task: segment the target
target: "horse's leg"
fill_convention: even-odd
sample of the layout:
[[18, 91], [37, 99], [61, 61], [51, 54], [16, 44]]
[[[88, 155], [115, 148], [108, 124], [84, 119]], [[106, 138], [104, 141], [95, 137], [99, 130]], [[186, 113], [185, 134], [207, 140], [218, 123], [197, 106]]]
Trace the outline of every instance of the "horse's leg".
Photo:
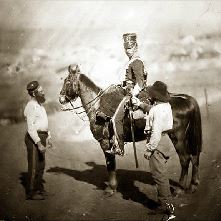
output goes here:
[[117, 184], [116, 171], [116, 164], [115, 155], [107, 153], [105, 153], [105, 156], [107, 168], [108, 174], [109, 176], [108, 185], [105, 191], [107, 192], [105, 193], [109, 193], [112, 194], [116, 191], [118, 182]]
[[195, 192], [196, 191], [199, 184], [200, 183], [199, 178], [199, 154], [195, 155], [193, 155], [191, 156], [192, 168], [192, 176], [191, 180], [190, 189], [191, 192]]
[[184, 189], [186, 190], [188, 187], [188, 172], [190, 160], [190, 158], [189, 154], [185, 153], [185, 151], [181, 153], [178, 153], [180, 161], [181, 167], [181, 173], [179, 181], [180, 186]]
[[108, 139], [105, 139], [100, 141], [100, 144], [105, 156], [106, 164], [109, 178], [108, 181], [108, 185], [105, 191], [107, 193], [112, 195], [116, 190], [117, 188], [116, 168], [116, 162], [115, 155], [111, 154], [105, 152], [109, 147], [110, 144]]
[[188, 177], [188, 172], [190, 160], [190, 154], [188, 154], [186, 146], [184, 137], [185, 135], [185, 131], [177, 131], [176, 133], [172, 134], [169, 135], [170, 138], [175, 147], [177, 154], [178, 154], [181, 166], [181, 173], [179, 181], [180, 186], [184, 189], [187, 189], [188, 183], [187, 185]]

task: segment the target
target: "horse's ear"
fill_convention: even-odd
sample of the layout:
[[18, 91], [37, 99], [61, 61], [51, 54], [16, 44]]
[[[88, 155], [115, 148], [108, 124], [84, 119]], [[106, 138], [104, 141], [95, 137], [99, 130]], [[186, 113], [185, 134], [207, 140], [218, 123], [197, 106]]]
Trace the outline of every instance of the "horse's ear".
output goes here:
[[79, 68], [78, 64], [72, 64], [70, 65], [69, 65], [68, 69], [69, 73], [74, 73], [72, 74], [80, 72], [80, 68]]

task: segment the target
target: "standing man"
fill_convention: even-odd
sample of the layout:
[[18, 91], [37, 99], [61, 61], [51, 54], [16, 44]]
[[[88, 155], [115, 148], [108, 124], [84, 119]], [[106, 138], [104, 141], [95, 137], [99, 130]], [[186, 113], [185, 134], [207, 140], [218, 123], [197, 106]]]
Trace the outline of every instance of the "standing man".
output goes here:
[[43, 184], [43, 175], [45, 167], [45, 157], [46, 147], [51, 147], [51, 138], [50, 134], [48, 130], [48, 120], [46, 111], [43, 105], [42, 105], [45, 101], [45, 95], [43, 89], [39, 84], [38, 81], [31, 81], [27, 86], [27, 91], [31, 98], [27, 104], [24, 110], [24, 115], [26, 119], [27, 123], [27, 132], [25, 138], [25, 143], [27, 147], [28, 159], [28, 180], [26, 189], [26, 193], [27, 199], [34, 200], [44, 200], [45, 192]]
[[159, 203], [158, 212], [167, 213], [170, 217], [170, 219], [174, 218], [174, 207], [171, 202], [172, 198], [170, 190], [169, 180], [167, 176], [167, 172], [166, 163], [169, 158], [169, 147], [165, 145], [165, 137], [166, 133], [173, 128], [173, 118], [172, 111], [170, 103], [169, 105], [170, 96], [167, 90], [167, 85], [160, 81], [156, 81], [153, 85], [147, 88], [147, 90], [151, 98], [154, 102], [153, 106], [150, 110], [147, 116], [146, 126], [145, 131], [150, 135], [146, 145], [147, 148], [144, 157], [149, 160], [150, 170], [155, 181], [157, 187], [158, 199]]
[[146, 82], [147, 77], [147, 73], [146, 73], [143, 61], [140, 58], [138, 54], [138, 45], [136, 39], [137, 38], [136, 33], [127, 33], [123, 35], [124, 45], [125, 52], [129, 59], [129, 61], [126, 70], [125, 80], [123, 83], [124, 88], [125, 86], [126, 91], [126, 95], [120, 103], [112, 119], [115, 135], [113, 139], [115, 141], [112, 143], [117, 144], [115, 150], [114, 150], [116, 154], [123, 156], [124, 154], [124, 140], [123, 125], [123, 121], [125, 114], [125, 105], [128, 100], [132, 97], [136, 97], [139, 93], [144, 87]]

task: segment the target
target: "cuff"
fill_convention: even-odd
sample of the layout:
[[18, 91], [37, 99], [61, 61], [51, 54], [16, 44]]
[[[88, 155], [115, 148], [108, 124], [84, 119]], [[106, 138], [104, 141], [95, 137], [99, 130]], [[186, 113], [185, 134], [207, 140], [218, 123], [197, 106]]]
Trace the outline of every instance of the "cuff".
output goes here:
[[149, 144], [148, 142], [146, 145], [147, 150], [146, 148], [147, 153], [148, 152], [152, 152], [155, 151], [155, 148], [152, 148]]
[[51, 134], [49, 130], [48, 133], [48, 137], [46, 138], [51, 139]]

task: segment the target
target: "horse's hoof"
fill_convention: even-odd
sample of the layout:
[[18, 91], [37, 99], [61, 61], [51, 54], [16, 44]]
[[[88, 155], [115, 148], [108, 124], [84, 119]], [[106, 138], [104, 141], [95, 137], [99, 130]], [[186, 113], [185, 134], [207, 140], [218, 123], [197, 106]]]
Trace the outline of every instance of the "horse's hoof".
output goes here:
[[105, 197], [110, 197], [114, 195], [115, 191], [113, 189], [107, 188], [106, 188], [104, 192]]
[[191, 184], [189, 190], [188, 188], [188, 193], [192, 193], [196, 192], [198, 188], [197, 185]]

